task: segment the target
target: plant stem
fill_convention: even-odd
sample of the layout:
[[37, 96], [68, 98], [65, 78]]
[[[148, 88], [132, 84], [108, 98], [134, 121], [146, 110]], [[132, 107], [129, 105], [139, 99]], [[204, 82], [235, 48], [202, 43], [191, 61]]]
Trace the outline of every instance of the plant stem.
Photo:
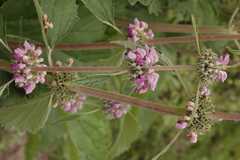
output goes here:
[[179, 130], [175, 136], [165, 148], [155, 156], [151, 159], [153, 160], [157, 160], [170, 149], [171, 146], [176, 142], [178, 138], [181, 134], [183, 131], [184, 130], [180, 130], [180, 132]]
[[[69, 89], [74, 92], [87, 95], [88, 96], [90, 96], [106, 100], [115, 101], [131, 105], [134, 107], [138, 107], [148, 109], [164, 114], [172, 115], [177, 116], [183, 116], [185, 113], [185, 109], [171, 107], [163, 105], [159, 103], [154, 102], [141, 99], [134, 97], [129, 96], [113, 92], [105, 91], [106, 90], [97, 89], [80, 85], [81, 86], [69, 86]], [[219, 120], [236, 121], [240, 121], [240, 114], [238, 113], [228, 113], [220, 112], [216, 112], [210, 115], [210, 116], [215, 119]]]
[[226, 69], [228, 69], [240, 67], [240, 62], [237, 63], [232, 65], [226, 66]]
[[[107, 49], [122, 48], [123, 46], [119, 44], [114, 44], [110, 42], [98, 42], [94, 43], [90, 43], [72, 44], [59, 44], [55, 46], [55, 48], [61, 50], [65, 51], [78, 50], [90, 50]], [[178, 36], [174, 37], [165, 37], [159, 38], [146, 42], [147, 44], [152, 45], [156, 45], [173, 44], [177, 44], [190, 43], [195, 42], [195, 36]], [[199, 35], [199, 41], [214, 41], [239, 40], [240, 38], [240, 34], [224, 34], [220, 35], [214, 34], [210, 34], [206, 35]], [[9, 42], [9, 46], [12, 46], [10, 47], [14, 48], [16, 47], [18, 43], [10, 41]], [[38, 43], [37, 46], [44, 47], [41, 43]]]
[[192, 65], [181, 65], [167, 66], [163, 66], [157, 65], [152, 68], [156, 70], [154, 71], [172, 71], [187, 70], [193, 70], [196, 68]]
[[[171, 24], [155, 22], [148, 22], [149, 25], [151, 29], [155, 32], [159, 32], [176, 33], [193, 33], [194, 31], [192, 27], [192, 25], [180, 24]], [[223, 27], [213, 26], [201, 26], [203, 27], [199, 27], [199, 33], [228, 33], [228, 29]], [[116, 22], [119, 27], [125, 28], [127, 27], [129, 23], [131, 23], [130, 21], [124, 20], [120, 20]]]
[[153, 102], [144, 100], [129, 96], [120, 94], [119, 93], [111, 92], [93, 88], [88, 87], [84, 86], [69, 86], [69, 89], [74, 92], [85, 94], [85, 95], [94, 97], [107, 100], [116, 101], [122, 103], [130, 104], [130, 105], [143, 108], [150, 109], [161, 113], [173, 115], [183, 115], [183, 113], [184, 113], [182, 109], [174, 108], [165, 106], [158, 103]]
[[[87, 73], [113, 73], [113, 75], [116, 75], [128, 73], [128, 70], [120, 67], [116, 67], [100, 66], [90, 66], [72, 67], [58, 67], [54, 66], [56, 67], [35, 67], [31, 69], [34, 71], [39, 71], [56, 72], [70, 72]], [[153, 68], [157, 71], [168, 71], [185, 70], [192, 70], [195, 68], [191, 65], [177, 65], [175, 66], [154, 66]]]
[[46, 48], [47, 48], [48, 54], [48, 60], [49, 66], [53, 66], [52, 57], [52, 49], [49, 44], [46, 33], [44, 27], [43, 22], [43, 18], [42, 18], [44, 14], [44, 12], [43, 12], [41, 7], [38, 1], [39, 0], [33, 0], [35, 6], [39, 21], [41, 27], [41, 31], [43, 40], [44, 43]]

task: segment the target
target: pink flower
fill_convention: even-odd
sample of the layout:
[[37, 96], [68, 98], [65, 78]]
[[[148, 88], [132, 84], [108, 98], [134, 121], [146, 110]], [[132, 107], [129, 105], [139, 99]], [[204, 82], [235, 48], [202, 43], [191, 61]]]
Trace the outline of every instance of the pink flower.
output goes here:
[[192, 130], [187, 136], [191, 143], [197, 143], [198, 137], [197, 133], [196, 132], [192, 132]]
[[[219, 81], [224, 82], [226, 80], [228, 76], [226, 71], [218, 69], [216, 69], [215, 75], [215, 79]], [[216, 64], [220, 66], [224, 66], [228, 65], [230, 61], [230, 57], [229, 54], [225, 54], [225, 55], [220, 56], [216, 63]]]
[[14, 50], [13, 57], [13, 64], [11, 64], [11, 68], [14, 75], [14, 79], [15, 83], [18, 87], [20, 87], [24, 88], [26, 94], [30, 94], [36, 87], [37, 83], [44, 83], [45, 81], [46, 72], [32, 72], [31, 68], [34, 67], [46, 67], [46, 65], [40, 63], [43, 62], [43, 59], [39, 57], [42, 53], [41, 47], [36, 49], [34, 45], [29, 43], [25, 41], [22, 48], [17, 48]]
[[147, 45], [145, 47], [147, 51], [147, 54], [145, 60], [146, 58], [146, 62], [144, 62], [148, 65], [153, 65], [158, 62], [159, 58], [158, 53], [155, 49], [154, 47], [149, 48]]
[[159, 77], [159, 74], [155, 73], [153, 69], [151, 69], [151, 70], [143, 75], [142, 75], [137, 78], [136, 78], [135, 82], [136, 86], [136, 91], [141, 94], [146, 93], [150, 88], [153, 91], [155, 91]]
[[203, 86], [201, 89], [200, 94], [203, 96], [209, 96], [211, 93], [207, 86]]
[[32, 93], [32, 91], [36, 88], [36, 84], [33, 82], [27, 82], [29, 83], [25, 84], [23, 88], [24, 88], [26, 94], [28, 94]]
[[150, 72], [146, 75], [149, 86], [153, 92], [154, 91], [155, 91], [159, 77], [159, 74], [154, 72], [154, 70], [152, 69], [148, 71]]
[[105, 112], [108, 116], [109, 119], [118, 119], [122, 117], [126, 114], [127, 114], [128, 110], [129, 110], [129, 106], [127, 105], [122, 104], [117, 102], [112, 101], [108, 101], [107, 103], [106, 101], [104, 112], [105, 110]]
[[67, 101], [63, 102], [63, 108], [65, 112], [68, 112], [75, 113], [80, 109], [82, 109], [84, 101], [86, 100], [86, 96], [80, 95], [76, 95], [76, 97]]
[[137, 56], [136, 55], [136, 54], [131, 51], [130, 50], [127, 54], [127, 58], [133, 61], [135, 61]]
[[153, 39], [154, 35], [151, 29], [149, 29], [149, 27], [147, 23], [143, 21], [139, 21], [136, 17], [133, 22], [133, 24], [129, 24], [128, 29], [128, 39], [133, 41], [136, 42], [140, 40], [146, 40]]
[[216, 75], [215, 79], [220, 81], [223, 82], [227, 79], [228, 76], [226, 72], [224, 71], [218, 70], [216, 71]]
[[158, 52], [156, 51], [154, 47], [150, 47], [146, 45], [145, 46], [144, 48], [137, 48], [134, 50], [129, 50], [126, 55], [127, 59], [128, 59], [137, 64], [138, 65], [142, 66], [149, 67], [157, 63], [159, 60]]
[[141, 94], [146, 93], [148, 90], [148, 86], [146, 78], [143, 74], [142, 76], [138, 77], [135, 81], [136, 87], [136, 91]]
[[179, 120], [178, 122], [177, 120], [176, 127], [178, 129], [185, 129], [187, 126], [189, 124], [185, 121], [183, 121]]
[[221, 56], [220, 56], [216, 63], [218, 64], [216, 65], [228, 65], [230, 61], [230, 55], [229, 54], [225, 54]]
[[194, 109], [195, 103], [191, 101], [190, 100], [187, 104], [187, 110], [189, 111], [193, 111]]

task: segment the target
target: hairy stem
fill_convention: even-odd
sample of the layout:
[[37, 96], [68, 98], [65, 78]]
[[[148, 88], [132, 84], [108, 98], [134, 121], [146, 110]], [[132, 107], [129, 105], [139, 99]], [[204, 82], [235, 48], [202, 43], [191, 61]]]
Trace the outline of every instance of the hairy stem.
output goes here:
[[[55, 46], [55, 48], [61, 50], [65, 51], [78, 50], [90, 50], [105, 49], [122, 48], [123, 46], [119, 44], [114, 44], [110, 42], [98, 42], [94, 43], [90, 43], [72, 44], [59, 44]], [[177, 44], [190, 43], [195, 42], [195, 36], [178, 36], [174, 37], [167, 37], [157, 38], [153, 40], [151, 40], [147, 42], [146, 43], [150, 45], [154, 45], [173, 44]], [[199, 35], [199, 41], [214, 41], [239, 40], [240, 38], [240, 34], [222, 34], [220, 35], [216, 34], [210, 34], [206, 35]], [[11, 48], [15, 48], [19, 45], [18, 44], [17, 42], [9, 41], [9, 46], [13, 47]], [[38, 43], [37, 46], [44, 47], [41, 43]]]
[[155, 156], [151, 159], [153, 160], [157, 160], [161, 158], [160, 157], [166, 153], [170, 148], [177, 140], [179, 136], [180, 136], [183, 131], [184, 130], [180, 130], [180, 132], [179, 130], [175, 136], [166, 147]]
[[153, 102], [144, 100], [137, 98], [113, 92], [110, 92], [98, 89], [88, 87], [84, 86], [69, 86], [69, 89], [74, 92], [85, 94], [89, 96], [90, 96], [102, 99], [116, 101], [122, 103], [130, 104], [130, 105], [143, 108], [150, 109], [160, 113], [168, 114], [173, 115], [183, 115], [184, 111], [184, 110], [178, 108], [174, 108], [165, 106], [158, 103]]
[[[119, 67], [97, 66], [82, 66], [80, 67], [36, 67], [32, 68], [32, 70], [37, 71], [57, 72], [70, 72], [87, 73], [115, 73], [116, 75], [128, 73], [128, 70], [124, 68]], [[195, 68], [191, 65], [185, 65], [167, 66], [158, 66], [160, 65], [152, 67], [157, 71], [168, 71], [185, 70], [192, 70]]]
[[[102, 99], [109, 100], [132, 105], [134, 107], [138, 107], [152, 110], [159, 113], [177, 116], [183, 116], [185, 113], [185, 109], [171, 107], [163, 105], [159, 103], [154, 102], [141, 99], [134, 97], [129, 96], [113, 92], [105, 91], [106, 90], [97, 89], [80, 85], [81, 86], [69, 86], [69, 89], [74, 92]], [[212, 114], [211, 113], [211, 117], [218, 120], [238, 121], [240, 121], [240, 114], [238, 113], [228, 113], [220, 112], [216, 112]]]

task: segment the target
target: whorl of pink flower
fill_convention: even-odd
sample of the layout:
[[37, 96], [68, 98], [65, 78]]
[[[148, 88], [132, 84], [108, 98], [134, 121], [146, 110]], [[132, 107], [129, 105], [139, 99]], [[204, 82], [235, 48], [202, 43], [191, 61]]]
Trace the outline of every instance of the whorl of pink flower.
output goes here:
[[75, 113], [79, 110], [82, 109], [84, 103], [86, 99], [86, 96], [81, 95], [77, 95], [76, 98], [71, 99], [65, 102], [63, 102], [63, 108], [65, 112], [68, 112]]
[[128, 110], [129, 110], [129, 106], [124, 104], [119, 103], [114, 101], [110, 101], [106, 102], [104, 110], [106, 114], [107, 114], [109, 119], [118, 119], [122, 117], [126, 114], [127, 114]]
[[141, 21], [136, 18], [135, 18], [133, 22], [133, 24], [129, 24], [128, 29], [128, 39], [132, 40], [132, 41], [136, 42], [140, 40], [147, 40], [152, 39], [154, 38], [154, 34], [150, 28], [149, 30], [149, 27], [147, 23], [143, 21]]
[[153, 65], [157, 63], [159, 60], [158, 52], [156, 51], [154, 47], [150, 47], [147, 45], [146, 44], [144, 48], [137, 48], [134, 50], [129, 50], [127, 53], [127, 58], [131, 61], [135, 62], [138, 65], [142, 66], [146, 66], [148, 67]]
[[137, 78], [135, 79], [136, 91], [141, 94], [146, 93], [149, 89], [153, 91], [155, 91], [159, 77], [159, 74], [154, 72], [153, 68], [152, 70], [151, 68], [150, 70], [142, 75], [141, 75]]
[[30, 69], [33, 67], [46, 67], [46, 65], [41, 63], [45, 60], [44, 59], [39, 57], [42, 53], [42, 51], [40, 47], [36, 48], [35, 45], [31, 44], [26, 41], [25, 41], [22, 47], [18, 48], [15, 49], [13, 55], [13, 62], [11, 65], [11, 69], [14, 75], [14, 79], [15, 83], [18, 87], [24, 88], [26, 94], [30, 94], [35, 89], [37, 84], [39, 83], [44, 84], [45, 82], [45, 77], [47, 73], [48, 72], [43, 71], [39, 72], [34, 72]]
[[197, 143], [198, 139], [198, 134], [195, 132], [192, 131], [188, 133], [187, 137], [191, 143]]
[[[223, 67], [228, 65], [230, 61], [230, 56], [229, 54], [225, 54], [221, 56], [220, 56], [217, 61], [216, 64], [219, 66], [223, 66]], [[215, 72], [215, 79], [219, 81], [224, 82], [227, 78], [228, 77], [227, 72], [223, 70], [217, 69]]]

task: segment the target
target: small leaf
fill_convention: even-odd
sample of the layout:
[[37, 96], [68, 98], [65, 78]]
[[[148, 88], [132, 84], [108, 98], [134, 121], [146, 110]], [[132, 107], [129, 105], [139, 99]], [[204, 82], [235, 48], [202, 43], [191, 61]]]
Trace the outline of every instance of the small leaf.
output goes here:
[[81, 0], [84, 4], [90, 11], [94, 15], [103, 23], [111, 27], [120, 33], [122, 32], [115, 26], [113, 13], [112, 12], [113, 5], [112, 4], [112, 0], [101, 0], [103, 1], [97, 0]]
[[34, 99], [24, 103], [17, 105], [16, 104], [12, 106], [0, 108], [0, 122], [3, 126], [8, 127], [13, 127], [19, 130], [24, 130], [32, 132], [35, 132], [42, 128], [45, 124], [49, 114], [51, 110], [51, 106], [48, 105], [49, 96], [44, 95], [46, 96], [39, 96], [39, 98]]

